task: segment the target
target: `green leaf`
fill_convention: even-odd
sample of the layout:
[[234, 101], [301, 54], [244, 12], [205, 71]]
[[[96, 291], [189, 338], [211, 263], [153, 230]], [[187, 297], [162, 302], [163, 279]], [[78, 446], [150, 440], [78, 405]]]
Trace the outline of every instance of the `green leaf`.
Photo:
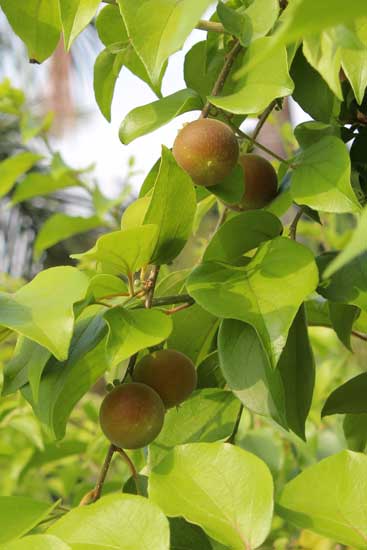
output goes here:
[[367, 29], [366, 18], [363, 18], [355, 22], [356, 30], [356, 36], [361, 39], [361, 40], [364, 45], [364, 49], [351, 49], [343, 48], [341, 55], [341, 63], [344, 71], [352, 87], [358, 104], [362, 104], [367, 84]]
[[28, 57], [36, 62], [41, 63], [51, 55], [59, 42], [61, 26], [59, 7], [59, 0], [28, 0], [19, 4], [11, 0], [0, 0], [0, 5], [8, 19], [14, 31], [26, 45], [28, 50]]
[[319, 294], [333, 302], [348, 304], [352, 304], [367, 311], [367, 290], [366, 286], [367, 252], [365, 253], [357, 257], [340, 269], [329, 278], [325, 279], [324, 275], [325, 270], [332, 260], [336, 257], [336, 253], [325, 253], [318, 257], [317, 261], [321, 276], [324, 280], [317, 289]]
[[18, 496], [0, 496], [0, 543], [4, 543], [21, 536], [29, 531], [47, 516], [58, 505], [58, 501], [52, 504], [39, 502], [31, 498]]
[[221, 370], [229, 387], [248, 409], [260, 415], [271, 417], [282, 426], [287, 428], [287, 422], [285, 412], [284, 391], [281, 377], [278, 370], [272, 368], [262, 343], [254, 328], [250, 325], [237, 320], [225, 319], [221, 324], [218, 336], [218, 347]]
[[340, 269], [353, 260], [367, 249], [367, 245], [365, 237], [367, 233], [367, 208], [364, 208], [358, 222], [358, 224], [345, 248], [331, 261], [325, 270], [324, 275], [325, 277], [329, 277], [336, 273]]
[[76, 508], [64, 516], [48, 529], [48, 533], [59, 537], [71, 544], [76, 543], [110, 545], [120, 550], [142, 550], [142, 548], [151, 548], [155, 550], [169, 550], [169, 527], [167, 519], [158, 507], [147, 499], [139, 496], [124, 494], [116, 494], [103, 497], [96, 503]]
[[147, 194], [131, 203], [124, 211], [121, 220], [121, 229], [128, 229], [139, 226], [143, 225], [144, 219], [150, 203], [151, 199], [151, 194]]
[[7, 550], [71, 550], [71, 547], [59, 538], [49, 535], [39, 534], [25, 537], [21, 539], [12, 542], [7, 545]]
[[119, 75], [122, 63], [120, 63], [116, 54], [109, 51], [109, 49], [104, 49], [98, 56], [95, 62], [94, 69], [94, 90], [96, 101], [104, 117], [110, 122], [111, 120], [111, 106], [116, 82]]
[[236, 444], [243, 449], [254, 454], [266, 463], [273, 474], [279, 474], [284, 466], [284, 450], [283, 446], [284, 442], [274, 434], [274, 432], [271, 428], [257, 427], [257, 428], [247, 431], [244, 437], [236, 440]]
[[301, 528], [305, 528], [330, 538], [342, 544], [349, 545], [355, 548], [363, 550], [367, 549], [367, 511], [365, 505], [365, 481], [367, 474], [367, 456], [349, 451], [342, 451], [308, 468], [286, 485], [280, 497], [278, 511], [282, 517]]
[[119, 43], [123, 43], [128, 41], [128, 37], [126, 29], [118, 7], [117, 5], [107, 5], [102, 9], [101, 9], [96, 19], [96, 28], [101, 42], [106, 46]]
[[281, 234], [282, 230], [282, 225], [278, 218], [272, 214], [265, 211], [247, 211], [236, 216], [223, 224], [215, 234], [207, 247], [203, 257], [203, 261], [208, 261], [232, 263], [247, 252], [256, 248], [262, 243], [275, 237]]
[[13, 205], [38, 196], [48, 195], [65, 188], [75, 186], [79, 186], [80, 184], [76, 177], [71, 174], [69, 169], [63, 174], [58, 177], [56, 177], [51, 174], [33, 172], [27, 175], [17, 186], [12, 196], [12, 203]]
[[176, 517], [178, 518], [170, 518], [169, 522], [170, 526], [170, 550], [212, 550], [212, 547], [205, 533], [196, 525], [187, 522], [182, 518]]
[[367, 389], [367, 373], [362, 373], [348, 381], [334, 390], [327, 399], [322, 411], [322, 416], [328, 416], [334, 414], [347, 414], [345, 413], [357, 414], [366, 413], [367, 411], [366, 395]]
[[315, 381], [315, 362], [308, 335], [307, 324], [307, 320], [304, 306], [302, 305], [295, 318], [289, 331], [286, 345], [281, 354], [277, 367], [281, 376], [285, 393], [286, 415], [288, 425], [291, 430], [304, 440], [306, 439], [305, 428], [306, 420], [311, 407], [312, 400]]
[[277, 0], [254, 0], [244, 13], [250, 18], [252, 29], [252, 39], [253, 41], [268, 34], [274, 25], [278, 17], [279, 11], [279, 4]]
[[330, 136], [334, 136], [340, 138], [340, 128], [337, 126], [335, 126], [321, 122], [313, 121], [308, 121], [298, 125], [294, 131], [295, 136], [302, 149], [305, 149], [313, 145], [319, 141], [324, 137]]
[[201, 98], [195, 91], [188, 89], [183, 89], [175, 93], [153, 102], [136, 108], [129, 112], [121, 124], [119, 133], [120, 139], [125, 145], [142, 136], [152, 132], [159, 128], [178, 116], [184, 113], [195, 110], [200, 110], [203, 106]]
[[316, 265], [312, 253], [304, 246], [282, 237], [278, 237], [261, 245], [256, 254], [246, 266], [237, 267], [208, 262], [201, 265], [192, 272], [187, 283], [188, 291], [201, 306], [217, 317], [237, 319], [251, 324], [257, 331], [274, 367], [285, 344], [288, 331], [301, 303], [316, 287], [318, 278]]
[[346, 23], [367, 15], [367, 9], [364, 0], [354, 0], [352, 4], [348, 5], [342, 0], [325, 0], [316, 6], [314, 2], [309, 0], [300, 0], [288, 6], [282, 18], [282, 24], [278, 26], [277, 30], [265, 48], [252, 58], [250, 65], [242, 69], [238, 72], [237, 78], [241, 77], [244, 73], [259, 63], [264, 59], [274, 55], [274, 50], [281, 45], [290, 44], [302, 39], [306, 36], [313, 34], [317, 34], [325, 29]]
[[185, 443], [204, 442], [212, 442], [224, 439], [230, 436], [239, 410], [239, 402], [231, 392], [215, 388], [196, 390], [192, 396], [177, 408], [172, 408], [167, 411], [163, 428], [159, 435], [149, 448], [151, 466], [157, 465], [167, 454], [172, 448]]
[[359, 308], [352, 305], [329, 302], [329, 312], [332, 325], [340, 341], [344, 344], [346, 348], [352, 351], [351, 344], [351, 335], [354, 323], [360, 311]]
[[252, 25], [251, 20], [246, 13], [242, 13], [238, 10], [232, 8], [223, 2], [219, 2], [217, 8], [217, 13], [226, 31], [237, 38], [243, 46], [248, 46], [251, 40], [252, 34]]
[[202, 222], [205, 217], [211, 210], [216, 203], [216, 199], [214, 195], [209, 195], [201, 200], [197, 205], [197, 207], [193, 225], [193, 234], [196, 235], [200, 228]]
[[70, 49], [72, 43], [75, 39], [84, 29], [90, 22], [94, 16], [100, 3], [100, 0], [59, 0], [60, 6], [60, 11], [65, 43], [66, 50]]
[[74, 326], [74, 318], [73, 305], [84, 298], [88, 287], [88, 279], [86, 275], [69, 266], [52, 268], [42, 271], [29, 283], [24, 286], [14, 294], [0, 293], [0, 324], [18, 332], [45, 347], [60, 360], [66, 359]]
[[101, 226], [103, 223], [99, 217], [93, 216], [88, 218], [80, 217], [75, 217], [60, 213], [56, 213], [49, 218], [47, 220], [42, 226], [35, 241], [34, 248], [34, 254], [35, 258], [39, 258], [43, 251], [51, 247], [61, 241], [69, 238], [77, 234], [86, 232]]
[[203, 13], [211, 5], [211, 0], [183, 0], [179, 3], [174, 0], [144, 0], [137, 5], [135, 0], [117, 0], [127, 29], [129, 37], [138, 55], [142, 60], [153, 83], [157, 85], [164, 64], [171, 55], [180, 49], [188, 36], [198, 22]]
[[104, 297], [116, 294], [128, 294], [128, 288], [125, 282], [119, 278], [115, 276], [106, 274], [100, 274], [93, 277], [90, 281], [88, 290], [93, 296], [96, 301]]
[[273, 484], [270, 472], [265, 464], [255, 456], [230, 444], [216, 443], [195, 443], [177, 447], [152, 471], [149, 482], [149, 497], [158, 504], [168, 516], [183, 516], [186, 520], [201, 526], [208, 535], [234, 550], [259, 548], [269, 532], [273, 506]]
[[32, 153], [25, 152], [27, 153], [20, 153], [0, 162], [0, 197], [4, 196], [11, 190], [17, 179], [31, 168], [36, 162], [42, 158], [42, 156]]
[[49, 112], [42, 118], [34, 118], [30, 113], [26, 112], [22, 114], [20, 121], [20, 128], [23, 142], [26, 143], [33, 138], [49, 131], [52, 125], [54, 118], [54, 112]]
[[[231, 113], [244, 114], [255, 114], [264, 110], [271, 101], [278, 97], [283, 97], [291, 94], [294, 87], [293, 83], [289, 75], [288, 68], [287, 53], [285, 48], [281, 47], [274, 54], [274, 56], [263, 61], [250, 70], [237, 84], [233, 94], [226, 96], [209, 96], [208, 99], [212, 104]], [[248, 60], [257, 55], [257, 52], [265, 48], [270, 38], [261, 38], [251, 45], [245, 54], [243, 61], [243, 66], [246, 67]]]
[[79, 259], [95, 260], [100, 263], [104, 272], [112, 274], [128, 274], [133, 273], [150, 262], [157, 242], [158, 233], [158, 229], [157, 225], [147, 225], [139, 227], [125, 230], [111, 232], [103, 236], [98, 239], [95, 246], [85, 253], [71, 255], [72, 258]]
[[[169, 149], [162, 147], [162, 158], [158, 175], [154, 187], [150, 203], [144, 219], [144, 224], [155, 224], [159, 227], [158, 240], [151, 261], [158, 264], [168, 263], [174, 259], [182, 249], [191, 233], [196, 209], [196, 197], [192, 181], [188, 174], [179, 167]], [[168, 211], [170, 215], [166, 216]]]
[[109, 332], [106, 344], [106, 351], [113, 367], [140, 350], [154, 346], [167, 339], [172, 330], [172, 319], [159, 310], [127, 310], [121, 307], [115, 307], [107, 311], [104, 315], [104, 317], [109, 327]]
[[291, 190], [293, 198], [298, 204], [304, 204], [316, 210], [339, 213], [348, 212], [358, 212], [361, 208], [352, 188], [350, 180], [351, 172], [349, 155], [346, 147], [340, 139], [331, 136], [324, 138], [305, 150], [297, 157], [291, 182]]
[[244, 192], [244, 173], [242, 167], [238, 162], [233, 169], [227, 177], [219, 183], [210, 187], [209, 189], [212, 194], [219, 198], [225, 203], [230, 204], [234, 204], [238, 203], [242, 199]]
[[332, 31], [328, 32], [327, 31], [317, 35], [312, 35], [304, 39], [303, 44], [303, 52], [306, 58], [313, 68], [316, 69], [327, 83], [337, 98], [342, 101], [343, 97], [339, 75], [341, 60], [341, 52], [336, 43]]
[[348, 444], [348, 448], [353, 451], [360, 452], [365, 452], [367, 444], [367, 413], [360, 414], [347, 414], [344, 419], [343, 426], [344, 434]]
[[4, 366], [4, 382], [2, 390], [2, 395], [7, 395], [13, 393], [30, 381], [32, 388], [35, 388], [34, 381], [39, 380], [45, 366], [51, 355], [50, 351], [40, 345], [36, 342], [23, 337], [19, 337], [12, 359]]
[[197, 370], [197, 389], [212, 388], [224, 388], [226, 384], [222, 371], [219, 364], [219, 359], [218, 352], [214, 351], [205, 357], [205, 359], [198, 365]]
[[73, 408], [80, 399], [102, 375], [108, 367], [105, 349], [105, 342], [103, 338], [106, 332], [106, 326], [101, 316], [97, 316], [92, 306], [83, 313], [84, 318], [78, 321], [70, 348], [70, 354], [68, 360], [63, 363], [58, 362], [55, 358], [50, 360], [35, 392], [33, 387], [33, 395], [30, 386], [23, 386], [22, 391], [23, 395], [31, 404], [37, 417], [44, 426], [51, 438], [60, 439], [65, 436], [66, 423]]
[[[142, 61], [141, 61], [129, 40], [125, 25], [117, 5], [107, 5], [100, 11], [96, 20], [96, 27], [101, 40], [115, 58], [115, 64], [113, 68], [114, 77], [112, 74], [107, 78], [111, 83], [109, 87], [106, 83], [106, 97], [107, 91], [111, 86], [115, 76], [116, 79], [122, 66], [126, 66], [134, 75], [146, 82], [157, 95], [161, 97], [161, 83], [166, 66], [165, 63], [162, 69], [159, 80], [157, 84], [153, 84]], [[103, 89], [103, 77], [102, 73], [103, 63], [101, 58], [99, 65], [99, 69], [100, 78], [97, 86], [102, 96]], [[108, 71], [107, 52], [103, 60], [106, 72]]]
[[[202, 360], [207, 354], [211, 345], [218, 326], [218, 319], [196, 304], [190, 307], [174, 314], [173, 319], [173, 330], [168, 340], [168, 346], [174, 349], [178, 349], [190, 358], [196, 364]], [[194, 338], [191, 336], [195, 334]]]
[[[186, 55], [184, 63], [184, 75], [186, 86], [198, 92], [204, 101], [211, 92], [220, 71], [224, 63], [224, 51], [216, 49], [215, 54], [212, 58], [207, 59], [207, 41], [202, 41], [193, 45]], [[227, 89], [230, 84], [228, 79], [224, 85], [224, 89]]]

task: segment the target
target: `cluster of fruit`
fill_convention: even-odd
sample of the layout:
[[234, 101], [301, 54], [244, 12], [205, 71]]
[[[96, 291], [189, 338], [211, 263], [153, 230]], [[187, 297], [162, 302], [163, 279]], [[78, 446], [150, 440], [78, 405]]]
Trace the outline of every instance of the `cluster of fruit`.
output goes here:
[[163, 426], [166, 409], [176, 406], [186, 400], [196, 387], [197, 377], [195, 366], [187, 356], [175, 350], [166, 349], [157, 351], [143, 357], [136, 365], [132, 377], [134, 382], [117, 385], [103, 400], [100, 411], [100, 425], [107, 438], [117, 447], [127, 449], [135, 449], [143, 447], [149, 444], [157, 437]]
[[[146, 446], [154, 440], [162, 429], [166, 409], [177, 406], [185, 400], [196, 387], [197, 377], [194, 364], [188, 357], [175, 350], [160, 350], [142, 358], [135, 368], [133, 374], [133, 382], [118, 385], [104, 398], [100, 411], [100, 423], [104, 433], [111, 443], [120, 448], [134, 449]], [[208, 187], [219, 184], [231, 173], [239, 161], [242, 166], [244, 174], [244, 193], [238, 204], [225, 205], [234, 210], [244, 210], [262, 208], [274, 199], [277, 193], [277, 178], [275, 170], [267, 160], [255, 154], [244, 154], [240, 156], [238, 141], [231, 128], [222, 122], [212, 119], [200, 119], [186, 125], [178, 134], [173, 147], [173, 153], [177, 162], [190, 176], [196, 185]]]
[[263, 157], [250, 153], [239, 155], [239, 147], [237, 139], [231, 128], [222, 122], [214, 119], [200, 119], [186, 125], [179, 133], [174, 143], [173, 153], [178, 164], [189, 174], [196, 185], [208, 187], [219, 184], [230, 175], [238, 162], [242, 165], [244, 176], [244, 193], [238, 204], [225, 204], [228, 208], [239, 211], [262, 208], [271, 202], [276, 197], [278, 184], [276, 173], [272, 165]]

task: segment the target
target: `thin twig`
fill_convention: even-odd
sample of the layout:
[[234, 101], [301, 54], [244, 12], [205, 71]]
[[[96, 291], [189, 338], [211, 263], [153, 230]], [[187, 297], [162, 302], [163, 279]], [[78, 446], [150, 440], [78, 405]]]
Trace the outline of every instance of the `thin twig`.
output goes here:
[[366, 341], [367, 343], [367, 335], [359, 332], [357, 331], [352, 331], [351, 335], [352, 334], [355, 337], [363, 341]]
[[[236, 40], [235, 44], [231, 50], [226, 57], [226, 60], [214, 85], [210, 95], [213, 96], [217, 96], [221, 91], [230, 72], [234, 62], [238, 54], [242, 51], [242, 47], [239, 41]], [[210, 102], [207, 102], [204, 107], [201, 113], [200, 118], [206, 118], [208, 115], [210, 110], [211, 104]]]
[[231, 434], [226, 441], [228, 443], [234, 444], [235, 440], [238, 430], [242, 415], [244, 408], [244, 406], [245, 405], [241, 404], [239, 409], [237, 417]]
[[269, 115], [270, 115], [277, 103], [276, 100], [273, 100], [264, 111], [260, 117], [259, 116], [258, 122], [254, 130], [252, 135], [252, 139], [255, 140], [259, 134]]
[[179, 306], [167, 310], [163, 310], [166, 315], [171, 315], [188, 308], [192, 306], [194, 304], [190, 302], [191, 303], [185, 303]]
[[138, 474], [136, 469], [132, 461], [125, 451], [121, 448], [115, 447], [115, 451], [119, 453], [129, 468], [132, 476], [133, 477], [136, 488], [137, 494], [139, 495], [143, 494], [141, 492]]
[[238, 135], [249, 141], [254, 145], [260, 149], [267, 153], [281, 162], [286, 164], [291, 165], [291, 161], [280, 156], [276, 153], [267, 147], [257, 141], [254, 137], [249, 135], [241, 130], [231, 123], [230, 124], [235, 131], [236, 131]]
[[302, 207], [299, 207], [297, 212], [289, 228], [289, 235], [290, 239], [295, 240], [296, 240], [298, 223], [303, 214], [303, 210]]

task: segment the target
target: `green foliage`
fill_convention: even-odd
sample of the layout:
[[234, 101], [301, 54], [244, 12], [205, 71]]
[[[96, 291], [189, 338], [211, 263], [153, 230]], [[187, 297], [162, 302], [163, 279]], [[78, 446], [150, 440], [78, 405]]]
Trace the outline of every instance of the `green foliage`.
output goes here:
[[[73, 265], [42, 269], [26, 282], [0, 275], [0, 546], [5, 549], [106, 550], [247, 550], [273, 548], [367, 549], [366, 484], [367, 416], [366, 399], [367, 282], [366, 221], [367, 184], [366, 135], [367, 99], [367, 9], [365, 0], [312, 2], [308, 0], [230, 0], [214, 4], [207, 0], [118, 0], [105, 6], [100, 0], [64, 0], [16, 2], [0, 0], [0, 6], [16, 34], [22, 39], [33, 62], [44, 62], [56, 48], [62, 31], [67, 51], [89, 23], [95, 24], [102, 47], [94, 63], [94, 96], [102, 114], [109, 122], [116, 82], [125, 67], [158, 96], [147, 105], [135, 105], [121, 123], [119, 134], [122, 147], [187, 113], [225, 122], [240, 153], [268, 154], [277, 173], [278, 194], [269, 206], [240, 212], [228, 209], [240, 201], [247, 188], [243, 170], [238, 163], [220, 183], [209, 188], [196, 187], [189, 174], [178, 165], [168, 142], [125, 210], [130, 188], [125, 186], [108, 199], [86, 169], [73, 169], [52, 148], [52, 114], [34, 115], [27, 106], [25, 95], [5, 80], [0, 85], [0, 122], [15, 128], [18, 141], [15, 154], [0, 153], [0, 195], [6, 207], [20, 209], [57, 197], [73, 186], [88, 203], [87, 212], [74, 203], [72, 210], [51, 211], [33, 241], [33, 256], [42, 263], [46, 250], [63, 241], [69, 242]], [[153, 351], [167, 348], [184, 353], [197, 367], [198, 388], [179, 407], [167, 409], [162, 430], [147, 448], [127, 452], [108, 446], [98, 424], [98, 412], [105, 390], [134, 379], [134, 363]], [[169, 60], [189, 39], [193, 41], [182, 66], [185, 87], [162, 95], [162, 83]], [[291, 96], [313, 119], [294, 128], [277, 115]], [[265, 139], [266, 121], [271, 123], [281, 146], [274, 151]], [[258, 117], [253, 137], [243, 133], [242, 122]], [[139, 174], [131, 160], [127, 177]], [[75, 236], [87, 233], [89, 240], [75, 243]], [[201, 20], [210, 9], [210, 20]]]
[[[200, 525], [208, 534], [223, 544], [234, 549], [259, 547], [264, 540], [270, 527], [272, 508], [272, 494], [273, 490], [271, 476], [265, 464], [253, 455], [231, 445], [219, 443], [214, 444], [196, 443], [176, 447], [151, 473], [149, 487], [149, 496], [170, 516], [183, 515], [187, 520]], [[202, 475], [202, 471], [210, 471], [210, 477]], [[172, 495], [172, 487], [177, 489]]]

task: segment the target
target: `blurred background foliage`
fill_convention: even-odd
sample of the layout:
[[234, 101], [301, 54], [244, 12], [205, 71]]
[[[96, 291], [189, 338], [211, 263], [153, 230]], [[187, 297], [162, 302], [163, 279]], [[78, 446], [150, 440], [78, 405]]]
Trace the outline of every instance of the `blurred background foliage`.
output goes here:
[[[83, 68], [89, 55], [95, 57], [95, 30], [92, 24], [66, 55], [60, 47], [50, 62], [48, 85], [32, 73], [12, 33], [0, 32], [0, 75], [6, 75], [9, 56], [18, 73], [24, 75], [24, 86], [27, 96], [5, 79], [0, 82], [0, 162], [28, 151], [42, 156], [0, 198], [0, 291], [14, 291], [42, 268], [70, 263], [69, 253], [88, 249], [100, 233], [118, 227], [122, 212], [132, 199], [131, 178], [134, 174], [134, 159], [130, 160], [125, 176], [121, 178], [119, 195], [113, 200], [105, 196], [103, 188], [93, 179], [93, 166], [78, 171], [66, 165], [58, 151], [52, 150], [52, 135], [71, 130], [76, 117], [84, 116], [78, 91], [90, 76]], [[4, 397], [0, 403], [0, 495], [30, 495], [37, 500], [51, 502], [61, 498], [63, 507], [73, 507], [93, 487], [106, 451], [106, 442], [98, 426], [98, 408], [106, 384], [114, 379], [117, 373], [112, 373], [84, 397], [74, 411], [68, 424], [67, 437], [61, 442], [49, 442], [26, 400], [19, 394]], [[348, 442], [344, 434], [342, 416], [320, 418], [321, 409], [328, 395], [343, 382], [366, 369], [367, 353], [365, 342], [353, 337], [351, 351], [339, 341], [334, 331], [328, 328], [314, 327], [310, 331], [317, 369], [313, 404], [307, 426], [307, 443], [283, 430], [273, 422], [248, 412], [242, 417], [237, 444], [256, 454], [267, 463], [273, 474], [277, 490], [306, 467], [346, 447], [363, 452], [363, 442], [353, 440], [353, 432]], [[298, 237], [316, 252], [341, 248], [347, 240], [354, 225], [353, 215], [322, 215], [322, 225], [305, 216], [298, 225]], [[341, 546], [306, 531], [299, 533], [275, 515], [272, 534], [263, 547], [283, 550], [290, 548], [321, 550], [335, 550]], [[218, 216], [217, 208], [212, 203], [200, 212], [196, 221], [197, 231], [175, 263], [174, 270], [190, 266], [200, 258], [206, 243], [215, 228]], [[263, 141], [276, 150], [290, 154], [296, 148], [286, 108], [281, 115], [275, 113], [265, 128]], [[37, 241], [45, 222], [57, 215], [62, 215], [67, 227], [69, 219], [92, 220], [87, 230], [79, 231], [85, 222], [76, 223], [67, 238], [43, 247]], [[105, 492], [122, 489], [129, 478], [129, 470], [119, 457], [115, 457]], [[0, 368], [11, 358], [15, 343], [14, 337], [0, 343]], [[146, 461], [143, 451], [129, 452], [138, 470], [143, 469]], [[358, 329], [367, 333], [367, 320], [360, 317]], [[27, 85], [30, 77], [33, 85]]]

